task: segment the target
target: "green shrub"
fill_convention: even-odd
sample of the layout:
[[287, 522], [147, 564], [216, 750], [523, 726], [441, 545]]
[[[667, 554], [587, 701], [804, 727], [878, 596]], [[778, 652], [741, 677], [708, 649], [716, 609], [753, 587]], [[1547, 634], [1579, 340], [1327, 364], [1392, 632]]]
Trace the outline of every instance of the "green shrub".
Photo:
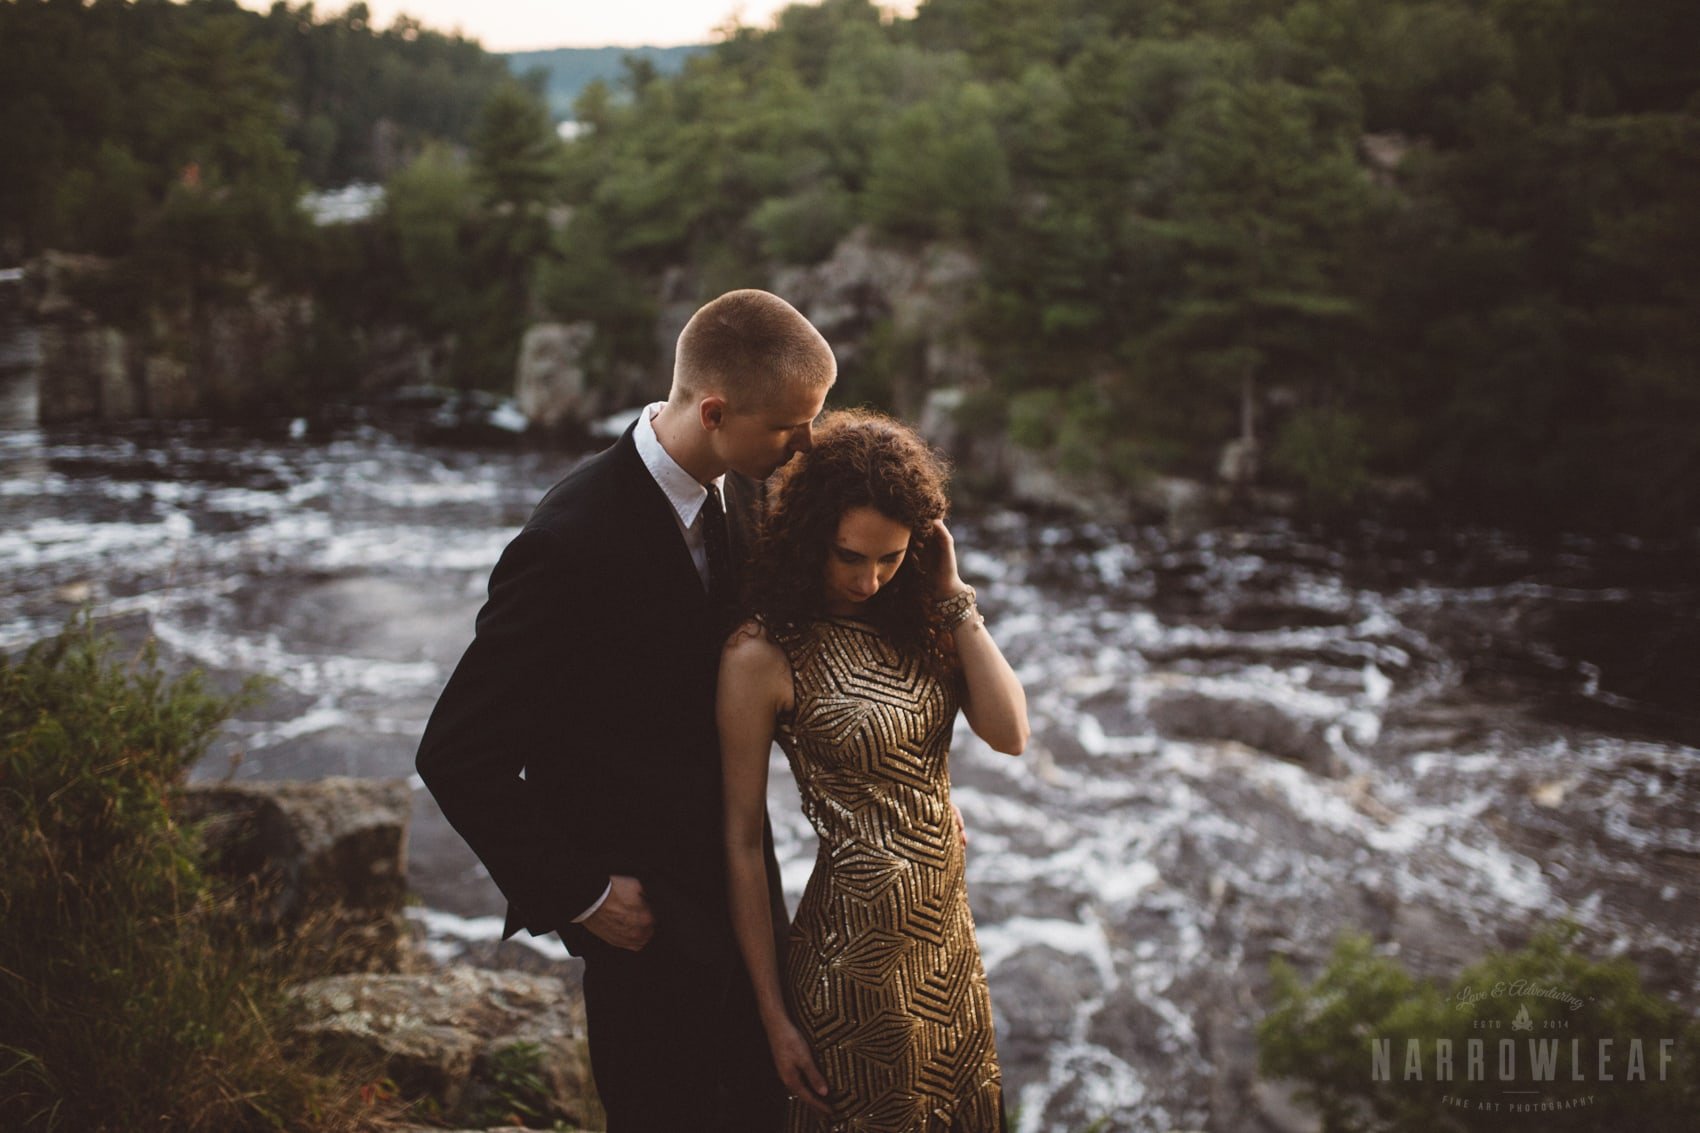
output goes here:
[[464, 1116], [471, 1124], [484, 1128], [502, 1125], [532, 1125], [542, 1118], [547, 1105], [548, 1090], [542, 1063], [542, 1049], [535, 1043], [519, 1042], [496, 1051], [490, 1061], [488, 1093], [465, 1108]]
[[0, 663], [0, 898], [0, 1128], [86, 1131], [156, 1129], [225, 1131], [259, 1129], [316, 1130], [359, 1126], [359, 1090], [283, 1057], [282, 1036], [287, 1032], [287, 956], [246, 937], [198, 868], [193, 835], [173, 819], [170, 796], [234, 707], [254, 694], [250, 687], [232, 697], [210, 694], [197, 674], [168, 681], [150, 645], [125, 664], [85, 616], [75, 619], [60, 637]]
[[812, 264], [829, 256], [839, 241], [850, 231], [855, 218], [853, 197], [839, 182], [831, 181], [807, 187], [789, 196], [768, 198], [752, 211], [748, 223], [760, 238], [763, 249], [768, 256], [783, 263]]
[[1300, 487], [1310, 504], [1326, 509], [1348, 506], [1361, 494], [1368, 482], [1367, 465], [1370, 450], [1363, 421], [1352, 413], [1328, 409], [1301, 411], [1293, 415], [1281, 429], [1273, 454], [1273, 463], [1277, 471]]
[[[1576, 952], [1574, 928], [1545, 929], [1520, 951], [1489, 956], [1459, 974], [1448, 986], [1413, 978], [1395, 961], [1376, 953], [1368, 937], [1348, 936], [1340, 940], [1326, 969], [1308, 986], [1279, 958], [1273, 966], [1276, 1003], [1258, 1027], [1261, 1071], [1300, 1083], [1299, 1096], [1317, 1108], [1327, 1133], [1431, 1133], [1537, 1127], [1545, 1133], [1561, 1130], [1635, 1129], [1639, 1133], [1690, 1130], [1700, 1095], [1700, 1026], [1678, 1007], [1644, 990], [1635, 967], [1625, 959], [1594, 961]], [[1479, 1043], [1480, 1065], [1472, 1065], [1472, 1043]], [[1600, 1074], [1602, 1057], [1611, 1079]]]
[[1060, 392], [1050, 389], [1025, 390], [1010, 397], [1008, 407], [1008, 430], [1011, 440], [1019, 446], [1036, 451], [1048, 450], [1057, 441], [1063, 409], [1063, 400]]

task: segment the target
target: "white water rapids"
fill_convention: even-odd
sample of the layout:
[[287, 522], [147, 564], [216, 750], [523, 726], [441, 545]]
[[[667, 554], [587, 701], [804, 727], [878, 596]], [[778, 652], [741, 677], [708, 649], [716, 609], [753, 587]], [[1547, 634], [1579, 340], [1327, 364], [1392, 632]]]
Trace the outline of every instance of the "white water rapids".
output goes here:
[[[1343, 929], [1364, 930], [1420, 973], [1441, 977], [1561, 916], [1576, 919], [1595, 953], [1631, 955], [1660, 990], [1689, 1002], [1700, 992], [1700, 763], [1690, 717], [1665, 730], [1615, 716], [1609, 666], [1541, 635], [1555, 611], [1665, 608], [1692, 617], [1692, 592], [1663, 581], [1617, 585], [1584, 565], [1636, 549], [1592, 544], [1549, 555], [1483, 536], [1480, 569], [1451, 584], [1425, 580], [1460, 543], [1325, 545], [1278, 523], [1184, 539], [992, 511], [960, 518], [954, 531], [991, 627], [1027, 685], [1036, 736], [1023, 758], [995, 755], [960, 725], [953, 760], [954, 797], [968, 817], [970, 887], [995, 1003], [1010, 1103], [1021, 1131], [1261, 1129], [1268, 1098], [1256, 1085], [1254, 1025], [1266, 1006], [1269, 959], [1280, 954], [1313, 973]], [[405, 777], [429, 707], [468, 638], [489, 568], [536, 498], [572, 460], [562, 455], [411, 447], [372, 427], [312, 439], [208, 432], [56, 434], [17, 424], [0, 431], [0, 647], [12, 650], [50, 634], [85, 601], [126, 641], [154, 634], [171, 664], [205, 667], [221, 685], [258, 672], [274, 681], [267, 704], [240, 717], [199, 773], [250, 778]], [[411, 868], [428, 948], [450, 958], [499, 933], [499, 897], [419, 790]], [[814, 852], [782, 759], [774, 761], [772, 804], [789, 891], [799, 895]], [[1589, 711], [1553, 714], [1553, 700]]]

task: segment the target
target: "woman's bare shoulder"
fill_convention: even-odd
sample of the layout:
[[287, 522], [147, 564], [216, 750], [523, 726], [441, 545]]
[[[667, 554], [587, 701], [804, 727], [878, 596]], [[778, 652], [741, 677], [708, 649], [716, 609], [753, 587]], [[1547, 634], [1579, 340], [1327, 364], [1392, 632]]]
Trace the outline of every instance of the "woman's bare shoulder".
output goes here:
[[753, 618], [747, 620], [733, 631], [724, 644], [721, 661], [722, 674], [730, 672], [752, 676], [774, 671], [789, 673], [789, 664], [785, 653], [763, 622]]
[[769, 710], [782, 717], [791, 710], [793, 694], [791, 664], [787, 655], [764, 625], [752, 619], [735, 630], [727, 640], [722, 652], [719, 673], [719, 695], [722, 712], [730, 706], [738, 706], [740, 712], [764, 711]]

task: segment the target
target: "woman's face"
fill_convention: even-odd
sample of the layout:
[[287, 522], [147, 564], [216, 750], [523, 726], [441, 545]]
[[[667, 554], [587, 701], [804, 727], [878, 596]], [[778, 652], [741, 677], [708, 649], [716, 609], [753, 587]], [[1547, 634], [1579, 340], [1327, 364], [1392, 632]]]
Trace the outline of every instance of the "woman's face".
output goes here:
[[910, 529], [868, 505], [849, 509], [840, 519], [833, 546], [828, 549], [825, 568], [824, 588], [828, 613], [852, 616], [883, 587], [889, 583], [908, 553], [910, 538]]

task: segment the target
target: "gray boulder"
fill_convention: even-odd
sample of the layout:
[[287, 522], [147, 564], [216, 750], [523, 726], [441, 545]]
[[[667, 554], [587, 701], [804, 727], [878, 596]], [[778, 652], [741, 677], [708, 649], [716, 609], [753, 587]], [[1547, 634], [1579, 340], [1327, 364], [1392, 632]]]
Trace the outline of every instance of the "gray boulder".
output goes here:
[[303, 940], [325, 971], [396, 971], [411, 962], [406, 952], [407, 928], [403, 914], [411, 791], [404, 780], [368, 780], [335, 777], [309, 782], [191, 783], [183, 789], [178, 813], [184, 821], [199, 824], [209, 870], [242, 889], [244, 912], [263, 927]]
[[582, 425], [594, 416], [598, 409], [591, 391], [584, 360], [585, 353], [594, 339], [594, 326], [587, 321], [568, 324], [546, 323], [533, 325], [526, 332], [522, 341], [516, 375], [515, 400], [521, 412], [532, 425], [551, 431]]
[[1307, 714], [1273, 700], [1259, 697], [1254, 690], [1200, 683], [1179, 686], [1157, 693], [1147, 705], [1147, 713], [1159, 733], [1170, 738], [1232, 742], [1299, 764], [1314, 773], [1335, 777], [1342, 775], [1346, 769], [1328, 734], [1332, 719]]

